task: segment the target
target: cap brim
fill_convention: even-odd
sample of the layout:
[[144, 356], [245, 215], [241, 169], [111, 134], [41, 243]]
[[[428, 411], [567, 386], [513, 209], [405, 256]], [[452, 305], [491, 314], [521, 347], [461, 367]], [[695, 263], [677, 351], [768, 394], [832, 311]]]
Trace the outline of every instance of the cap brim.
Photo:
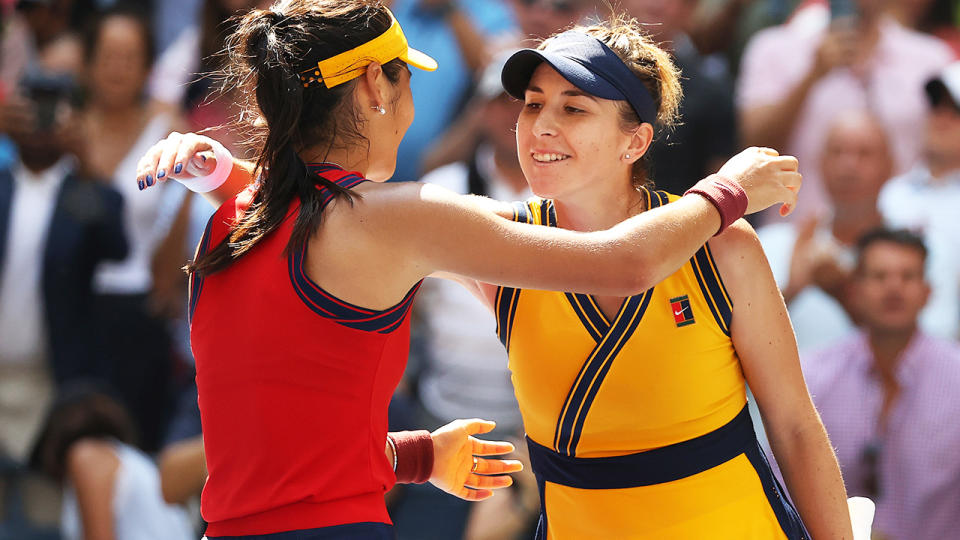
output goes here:
[[437, 61], [428, 55], [418, 50], [408, 47], [407, 52], [399, 57], [407, 64], [426, 71], [433, 71], [437, 69], [438, 65]]
[[512, 55], [505, 64], [501, 76], [501, 80], [505, 90], [514, 98], [523, 99], [533, 73], [541, 63], [546, 62], [569, 82], [581, 90], [594, 96], [606, 99], [624, 99], [622, 93], [614, 86], [576, 61], [561, 55], [545, 51], [530, 49], [523, 49]]

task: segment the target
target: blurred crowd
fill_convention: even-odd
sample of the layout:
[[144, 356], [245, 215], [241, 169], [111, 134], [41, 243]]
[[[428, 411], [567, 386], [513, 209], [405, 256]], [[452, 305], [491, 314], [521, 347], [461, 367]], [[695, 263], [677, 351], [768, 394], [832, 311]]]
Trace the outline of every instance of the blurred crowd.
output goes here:
[[[769, 146], [798, 157], [805, 182], [797, 212], [787, 219], [764, 214], [753, 220], [794, 324], [807, 380], [835, 447], [850, 494], [877, 500], [876, 540], [941, 540], [960, 524], [960, 344], [960, 228], [955, 219], [960, 201], [960, 13], [956, 0], [395, 0], [389, 3], [411, 43], [436, 58], [441, 68], [410, 79], [417, 115], [400, 148], [394, 181], [425, 181], [510, 202], [531, 196], [517, 158], [513, 127], [523, 104], [504, 94], [498, 74], [507, 55], [571, 25], [610, 14], [611, 3], [643, 24], [683, 71], [682, 124], [658, 135], [652, 148], [652, 177], [659, 189], [680, 194], [746, 145]], [[248, 0], [0, 0], [0, 539], [198, 538], [204, 529], [197, 501], [206, 475], [188, 332], [186, 264], [213, 209], [174, 181], [140, 192], [135, 184], [136, 161], [151, 145], [171, 131], [205, 131], [239, 156], [252, 155], [243, 134], [230, 127], [240, 112], [231, 89], [219, 88], [216, 75], [232, 16], [272, 2]], [[429, 280], [416, 304], [413, 346], [406, 376], [391, 405], [391, 429], [435, 428], [456, 418], [482, 417], [498, 422], [494, 436], [514, 441], [525, 460], [521, 419], [494, 319], [470, 293], [452, 282]], [[386, 495], [399, 539], [504, 539], [533, 537], [540, 500], [533, 475], [521, 473], [512, 488], [483, 503], [466, 503], [427, 485], [400, 485]]]

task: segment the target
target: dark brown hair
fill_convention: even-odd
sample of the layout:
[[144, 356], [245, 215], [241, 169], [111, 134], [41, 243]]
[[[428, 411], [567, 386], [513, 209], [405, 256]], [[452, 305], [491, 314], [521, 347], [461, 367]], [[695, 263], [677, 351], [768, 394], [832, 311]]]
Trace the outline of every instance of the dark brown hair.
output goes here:
[[[392, 21], [382, 2], [371, 0], [286, 0], [267, 10], [254, 10], [240, 18], [235, 31], [227, 40], [226, 51], [228, 60], [222, 74], [222, 89], [238, 88], [244, 105], [245, 130], [253, 139], [257, 152], [255, 174], [259, 184], [251, 205], [226, 238], [187, 267], [187, 271], [209, 274], [226, 268], [284, 221], [291, 201], [298, 197], [301, 205], [286, 249], [302, 246], [321, 222], [321, 197], [316, 185], [323, 185], [339, 197], [355, 197], [351, 191], [308, 172], [298, 153], [306, 148], [321, 148], [320, 160], [333, 148], [368, 143], [360, 133], [363, 117], [354, 98], [358, 79], [331, 88], [315, 83], [305, 87], [298, 76], [319, 61], [354, 48], [386, 32]], [[396, 83], [407, 66], [396, 58], [382, 66], [389, 82]]]
[[122, 3], [117, 6], [98, 13], [89, 19], [83, 33], [84, 56], [86, 63], [91, 61], [98, 45], [103, 28], [108, 21], [114, 18], [127, 18], [136, 23], [139, 28], [139, 34], [144, 44], [145, 66], [148, 70], [153, 64], [156, 58], [156, 49], [153, 28], [148, 15], [141, 9], [127, 3]]
[[30, 459], [32, 467], [51, 476], [58, 481], [64, 479], [67, 455], [74, 443], [83, 439], [111, 439], [134, 445], [136, 438], [136, 430], [128, 412], [113, 395], [112, 390], [102, 383], [90, 379], [67, 384], [61, 391], [49, 414], [38, 438]]
[[[678, 121], [682, 90], [680, 83], [680, 73], [668, 53], [657, 45], [640, 27], [639, 23], [634, 19], [611, 10], [611, 15], [605, 20], [597, 24], [586, 26], [577, 26], [571, 29], [597, 38], [613, 51], [643, 83], [657, 107], [657, 116], [654, 127], [657, 134], [673, 128]], [[649, 176], [649, 151], [633, 164], [632, 178], [635, 186], [652, 186]], [[634, 131], [640, 124], [640, 117], [625, 99], [620, 106], [620, 128], [625, 132]], [[546, 47], [549, 38], [539, 48]]]
[[858, 239], [856, 246], [857, 256], [857, 264], [856, 268], [858, 273], [862, 273], [863, 269], [863, 256], [866, 250], [872, 246], [879, 243], [891, 243], [903, 247], [915, 250], [920, 256], [924, 264], [926, 263], [928, 252], [926, 245], [922, 237], [917, 234], [906, 229], [891, 229], [884, 227], [878, 227], [868, 231]]

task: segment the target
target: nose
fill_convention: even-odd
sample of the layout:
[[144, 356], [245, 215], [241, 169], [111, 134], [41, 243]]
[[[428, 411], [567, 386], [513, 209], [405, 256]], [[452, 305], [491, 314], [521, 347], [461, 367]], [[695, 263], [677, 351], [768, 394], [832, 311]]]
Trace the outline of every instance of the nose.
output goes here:
[[533, 134], [538, 137], [545, 136], [555, 136], [557, 133], [557, 126], [553, 115], [548, 108], [545, 107], [539, 111], [533, 123], [532, 128]]

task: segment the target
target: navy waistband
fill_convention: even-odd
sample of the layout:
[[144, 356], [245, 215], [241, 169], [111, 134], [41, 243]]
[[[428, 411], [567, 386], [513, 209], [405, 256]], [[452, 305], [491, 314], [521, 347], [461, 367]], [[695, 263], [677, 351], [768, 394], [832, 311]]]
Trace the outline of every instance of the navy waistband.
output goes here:
[[653, 485], [677, 480], [697, 474], [724, 463], [740, 455], [756, 444], [756, 437], [746, 405], [736, 417], [722, 427], [699, 437], [671, 445], [643, 452], [621, 456], [590, 458], [571, 457], [562, 455], [527, 438], [532, 469], [539, 480], [576, 488], [589, 489], [618, 489]]

